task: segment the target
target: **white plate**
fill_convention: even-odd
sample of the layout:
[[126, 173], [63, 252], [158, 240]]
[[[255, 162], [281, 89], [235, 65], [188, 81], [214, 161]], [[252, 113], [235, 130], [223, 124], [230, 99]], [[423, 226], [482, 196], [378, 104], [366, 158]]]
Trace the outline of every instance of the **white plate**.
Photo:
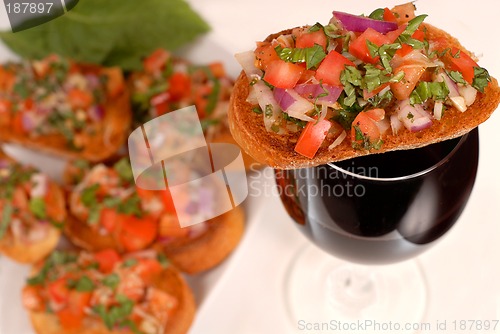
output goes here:
[[[249, 177], [251, 194], [245, 205], [249, 219], [245, 238], [237, 250], [223, 266], [194, 280], [193, 284], [200, 306], [190, 334], [255, 334], [304, 333], [288, 320], [284, 306], [283, 283], [288, 264], [298, 249], [305, 243], [305, 239], [295, 230], [277, 198], [269, 192], [273, 184], [271, 169], [266, 169]], [[432, 330], [423, 333], [455, 333], [460, 331], [453, 329], [453, 321], [470, 320], [499, 320], [500, 268], [496, 255], [500, 253], [500, 230], [498, 208], [500, 200], [499, 144], [500, 115], [498, 111], [489, 121], [480, 126], [481, 149], [479, 173], [470, 202], [456, 226], [431, 250], [419, 257], [426, 273], [429, 284], [429, 306], [424, 321], [433, 324]], [[354, 13], [370, 13], [374, 8], [396, 5], [399, 1], [361, 0], [356, 1], [292, 0], [285, 1], [253, 0], [188, 0], [192, 5], [212, 26], [211, 32], [183, 51], [188, 58], [199, 63], [222, 59], [231, 75], [237, 76], [239, 68], [232, 54], [254, 48], [254, 41], [263, 39], [270, 33], [305, 24], [329, 21], [332, 9]], [[496, 34], [500, 2], [493, 0], [464, 1], [448, 0], [418, 0], [418, 12], [430, 14], [426, 21], [452, 33], [468, 48], [480, 56], [480, 64], [496, 77], [500, 77], [500, 48]], [[0, 334], [33, 334], [20, 303], [19, 295], [26, 269], [1, 258], [0, 263]], [[495, 331], [466, 330], [461, 333], [500, 333], [500, 324]], [[436, 321], [447, 321], [447, 330], [438, 331], [435, 326]], [[0, 25], [5, 25], [5, 9], [0, 5]]]

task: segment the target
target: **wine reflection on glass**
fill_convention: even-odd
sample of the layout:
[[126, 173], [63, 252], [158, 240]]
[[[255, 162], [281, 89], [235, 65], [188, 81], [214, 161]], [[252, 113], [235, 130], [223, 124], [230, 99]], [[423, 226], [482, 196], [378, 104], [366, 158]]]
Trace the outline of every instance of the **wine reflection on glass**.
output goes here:
[[[294, 324], [321, 323], [333, 331], [347, 328], [338, 328], [362, 320], [379, 326], [370, 329], [380, 331], [391, 322], [418, 324], [423, 318], [427, 301], [425, 275], [416, 261], [406, 261], [428, 249], [453, 226], [466, 206], [476, 178], [479, 150], [478, 130], [474, 129], [464, 136], [416, 149], [396, 151], [366, 156], [310, 168], [291, 170], [275, 170], [275, 179], [283, 205], [301, 232], [316, 246], [308, 245], [297, 254], [289, 268], [286, 285], [288, 309]], [[357, 332], [351, 327], [349, 333]], [[365, 328], [364, 334], [371, 328]]]

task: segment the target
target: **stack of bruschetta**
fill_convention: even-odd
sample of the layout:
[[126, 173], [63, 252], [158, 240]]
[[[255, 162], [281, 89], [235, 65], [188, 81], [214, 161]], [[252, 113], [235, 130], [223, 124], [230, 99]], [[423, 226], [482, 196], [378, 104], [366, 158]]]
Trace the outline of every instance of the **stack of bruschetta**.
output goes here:
[[[208, 142], [231, 140], [225, 118], [233, 83], [227, 76], [222, 65], [195, 66], [161, 49], [145, 59], [143, 71], [124, 74], [121, 69], [79, 64], [55, 55], [42, 59], [0, 65], [0, 142], [14, 144], [60, 157], [68, 162], [63, 182], [59, 184], [34, 168], [22, 165], [0, 152], [0, 253], [16, 261], [33, 265], [33, 271], [23, 291], [23, 300], [37, 334], [72, 333], [101, 334], [108, 333], [179, 334], [187, 332], [195, 315], [195, 302], [191, 291], [181, 273], [196, 274], [217, 266], [234, 250], [241, 238], [244, 227], [244, 215], [241, 207], [197, 225], [181, 228], [170, 192], [145, 190], [135, 186], [129, 159], [124, 156], [126, 140], [133, 126], [168, 112], [190, 105], [196, 105]], [[204, 206], [217, 201], [217, 193], [203, 197]], [[70, 241], [71, 247], [61, 246], [61, 237]]]

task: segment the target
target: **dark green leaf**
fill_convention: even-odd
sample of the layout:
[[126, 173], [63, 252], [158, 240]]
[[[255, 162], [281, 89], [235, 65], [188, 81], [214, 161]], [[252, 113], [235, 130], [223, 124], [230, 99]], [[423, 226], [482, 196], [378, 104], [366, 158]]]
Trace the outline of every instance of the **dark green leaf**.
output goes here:
[[109, 287], [113, 289], [115, 289], [118, 285], [120, 281], [120, 279], [118, 275], [114, 273], [105, 277], [102, 282], [104, 285]]
[[457, 83], [465, 85], [467, 85], [467, 83], [463, 77], [462, 73], [461, 73], [457, 71], [449, 71], [451, 72], [447, 72], [448, 76], [454, 81]]
[[299, 63], [297, 62], [304, 63], [305, 61], [307, 69], [310, 69], [317, 66], [326, 56], [326, 55], [322, 47], [316, 44], [314, 46], [307, 48], [282, 48], [281, 46], [277, 46], [275, 49], [279, 57], [283, 60], [288, 62]]
[[2, 211], [0, 223], [0, 238], [1, 240], [4, 236], [10, 224], [14, 208], [13, 207], [11, 203], [7, 202], [4, 206]]
[[114, 164], [113, 168], [118, 174], [122, 181], [129, 183], [133, 182], [134, 180], [133, 174], [130, 162], [128, 158], [123, 158], [118, 161], [118, 162]]
[[66, 14], [39, 26], [16, 33], [2, 32], [0, 38], [15, 52], [23, 57], [32, 58], [42, 58], [54, 52], [81, 62], [120, 66], [128, 70], [141, 68], [141, 58], [149, 54], [157, 48], [175, 49], [191, 41], [199, 35], [208, 31], [209, 27], [189, 6], [184, 0], [144, 0], [139, 2], [135, 0], [86, 0], [79, 2], [77, 6]]
[[382, 21], [384, 20], [384, 8], [379, 8], [375, 10], [369, 15], [369, 18]]
[[157, 256], [157, 259], [158, 261], [162, 266], [164, 268], [168, 267], [170, 264], [170, 262], [167, 257], [163, 253], [159, 253]]
[[96, 205], [97, 204], [97, 200], [96, 193], [99, 188], [99, 184], [94, 184], [82, 190], [81, 197], [82, 203], [88, 208], [89, 208]]
[[92, 280], [87, 276], [83, 276], [76, 282], [75, 286], [75, 290], [79, 292], [89, 292], [94, 290], [95, 288], [95, 286]]
[[482, 93], [484, 93], [484, 88], [486, 88], [488, 84], [491, 80], [491, 78], [487, 70], [481, 67], [474, 67], [474, 76], [472, 86]]
[[308, 31], [310, 32], [314, 32], [318, 31], [322, 29], [324, 29], [323, 25], [321, 25], [318, 21], [316, 24], [310, 27]]
[[410, 102], [412, 105], [417, 104], [421, 104], [425, 102], [429, 99], [434, 99], [435, 101], [439, 100], [440, 101], [444, 101], [449, 94], [449, 90], [445, 82], [420, 82], [419, 84], [410, 95]]
[[125, 268], [131, 267], [136, 265], [138, 263], [137, 259], [133, 258], [131, 258], [127, 259], [127, 260], [123, 262], [122, 266]]

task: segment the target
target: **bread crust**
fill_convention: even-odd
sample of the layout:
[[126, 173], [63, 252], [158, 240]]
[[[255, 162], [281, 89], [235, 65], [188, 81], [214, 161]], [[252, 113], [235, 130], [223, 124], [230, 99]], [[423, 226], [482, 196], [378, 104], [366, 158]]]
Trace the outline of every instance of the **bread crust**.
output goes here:
[[[56, 248], [62, 233], [61, 229], [51, 225], [52, 226], [47, 226], [47, 234], [43, 240], [31, 243], [27, 243], [14, 237], [11, 233], [7, 233], [0, 241], [0, 253], [1, 253], [19, 263], [30, 264], [36, 263], [44, 258]], [[52, 181], [49, 182], [50, 191], [54, 194], [53, 198], [54, 202], [50, 204], [56, 206], [60, 209], [56, 210], [64, 213], [64, 217], [59, 217], [62, 223], [66, 218], [66, 204], [64, 192], [59, 186]], [[0, 149], [0, 159], [4, 160], [13, 161], [11, 158], [6, 155]]]
[[[322, 146], [312, 160], [295, 152], [294, 148], [300, 133], [281, 135], [266, 131], [261, 115], [252, 112], [252, 105], [246, 102], [249, 92], [249, 82], [243, 71], [237, 80], [231, 97], [228, 115], [231, 133], [238, 144], [251, 156], [259, 162], [280, 169], [292, 169], [317, 166], [330, 162], [343, 160], [369, 154], [380, 153], [397, 150], [406, 150], [425, 146], [434, 143], [462, 136], [470, 131], [489, 118], [500, 102], [500, 89], [497, 81], [494, 77], [483, 93], [479, 93], [474, 103], [463, 113], [454, 108], [447, 109], [446, 114], [441, 121], [433, 120], [433, 125], [428, 129], [414, 133], [407, 131], [402, 131], [397, 135], [393, 135], [390, 131], [383, 137], [384, 143], [380, 150], [363, 151], [353, 149], [349, 140], [345, 140], [338, 146], [331, 150]], [[471, 55], [456, 39], [446, 32], [429, 24], [423, 24], [424, 29], [426, 29], [430, 40], [445, 39], [450, 47], [454, 46]], [[291, 33], [292, 28], [267, 37], [266, 41], [271, 41], [280, 35]]]
[[[184, 334], [188, 332], [195, 315], [196, 307], [193, 295], [189, 287], [183, 278], [177, 270], [170, 265], [160, 273], [162, 274], [156, 276], [153, 281], [153, 286], [163, 291], [176, 298], [178, 302], [178, 306], [173, 313], [171, 318], [168, 320], [164, 334]], [[106, 328], [103, 322], [95, 318], [86, 318], [82, 327], [75, 330], [67, 330], [61, 327], [56, 315], [43, 312], [35, 312], [31, 311], [29, 313], [32, 324], [37, 334], [133, 334], [130, 330], [111, 331]]]
[[14, 144], [34, 150], [48, 153], [70, 159], [82, 159], [94, 162], [100, 162], [113, 156], [124, 144], [127, 138], [131, 125], [132, 117], [130, 103], [130, 98], [128, 90], [125, 87], [124, 91], [114, 98], [108, 98], [103, 106], [105, 110], [105, 115], [103, 120], [99, 124], [94, 135], [89, 137], [88, 141], [83, 150], [79, 151], [72, 150], [67, 147], [66, 140], [62, 134], [55, 134], [32, 137], [13, 132], [11, 127], [4, 126], [0, 127], [0, 141], [8, 142]]

